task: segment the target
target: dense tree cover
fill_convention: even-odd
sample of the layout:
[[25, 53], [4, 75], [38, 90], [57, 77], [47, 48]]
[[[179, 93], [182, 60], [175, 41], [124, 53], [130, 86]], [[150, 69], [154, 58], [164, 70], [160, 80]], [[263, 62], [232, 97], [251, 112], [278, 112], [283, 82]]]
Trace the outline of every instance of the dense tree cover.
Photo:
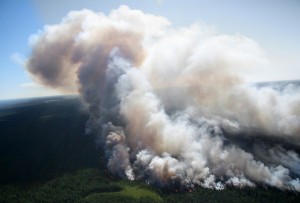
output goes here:
[[161, 202], [161, 197], [153, 191], [149, 189], [144, 189], [147, 187], [140, 187], [141, 182], [135, 184], [120, 180], [110, 180], [102, 175], [97, 169], [86, 169], [74, 173], [65, 175], [43, 184], [33, 185], [29, 187], [9, 185], [1, 186], [0, 189], [0, 202], [50, 202], [48, 203], [57, 202]]
[[65, 173], [88, 167], [96, 167], [99, 163], [100, 152], [96, 149], [94, 137], [89, 136], [85, 136], [85, 125], [88, 115], [84, 110], [82, 104], [78, 98], [69, 98], [53, 97], [51, 98], [40, 98], [22, 102], [4, 107], [0, 107], [0, 184], [5, 184], [14, 182], [18, 183], [22, 182], [24, 183], [50, 180]]
[[85, 123], [89, 116], [83, 111], [79, 98], [69, 98], [65, 99], [59, 98], [43, 98], [3, 108], [0, 103], [0, 203], [27, 202], [87, 202], [123, 202], [168, 202], [172, 203], [181, 202], [300, 202], [300, 194], [291, 192], [281, 191], [270, 188], [248, 188], [240, 189], [230, 188], [219, 191], [197, 187], [193, 192], [178, 192], [174, 189], [158, 188], [146, 184], [142, 181], [134, 181], [122, 180], [113, 177], [107, 172], [101, 150], [95, 147], [94, 138], [84, 135]]
[[300, 202], [300, 195], [295, 193], [279, 191], [274, 189], [259, 188], [227, 189], [219, 191], [209, 189], [199, 188], [191, 192], [185, 192], [165, 191], [138, 181], [127, 181], [108, 177], [99, 170], [95, 168], [91, 168], [68, 174], [42, 184], [28, 186], [4, 185], [0, 186], [0, 202], [6, 203], [17, 202], [76, 202], [84, 202], [88, 203], [95, 202], [160, 202], [168, 202], [172, 203], [177, 202], [259, 202]]

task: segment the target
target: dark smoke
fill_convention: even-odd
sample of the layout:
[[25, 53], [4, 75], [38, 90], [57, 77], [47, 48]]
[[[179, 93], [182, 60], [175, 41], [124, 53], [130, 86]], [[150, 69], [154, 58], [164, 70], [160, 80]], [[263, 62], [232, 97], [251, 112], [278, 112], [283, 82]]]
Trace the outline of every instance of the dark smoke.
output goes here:
[[175, 185], [181, 188], [191, 188], [197, 185], [208, 188], [222, 189], [228, 185], [238, 187], [261, 185], [269, 185], [280, 189], [300, 191], [299, 175], [300, 169], [299, 147], [300, 143], [300, 85], [288, 84], [280, 88], [273, 88], [267, 85], [249, 85], [244, 82], [243, 75], [249, 71], [258, 70], [267, 64], [265, 54], [253, 40], [242, 36], [220, 35], [212, 31], [208, 26], [196, 24], [186, 28], [172, 28], [166, 18], [148, 14], [122, 6], [108, 15], [87, 10], [71, 12], [58, 24], [45, 27], [41, 32], [32, 37], [32, 54], [28, 59], [26, 67], [34, 79], [40, 83], [65, 92], [79, 92], [89, 107], [90, 115], [85, 132], [96, 134], [98, 144], [104, 147], [108, 168], [112, 174], [129, 179], [143, 179], [147, 182], [165, 187]]

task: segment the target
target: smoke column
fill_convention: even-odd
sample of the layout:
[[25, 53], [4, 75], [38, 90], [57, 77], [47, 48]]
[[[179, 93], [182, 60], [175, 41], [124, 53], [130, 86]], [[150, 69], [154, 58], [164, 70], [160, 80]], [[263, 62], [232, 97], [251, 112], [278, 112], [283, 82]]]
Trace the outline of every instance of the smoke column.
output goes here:
[[70, 12], [59, 24], [46, 26], [30, 39], [32, 52], [27, 61], [26, 68], [34, 80], [44, 85], [69, 93], [79, 93], [88, 106], [90, 114], [86, 127], [86, 133], [97, 135], [97, 143], [104, 148], [108, 168], [112, 174], [129, 179], [142, 179], [149, 183], [165, 187], [174, 187], [186, 189], [198, 186], [209, 188], [222, 189], [228, 186], [242, 187], [259, 185], [275, 187], [284, 190], [300, 191], [299, 177], [300, 173], [300, 93], [299, 85], [291, 84], [273, 87], [266, 85], [245, 84], [243, 77], [248, 72], [266, 66], [268, 62], [264, 53], [256, 42], [244, 36], [219, 34], [206, 25], [195, 24], [188, 27], [174, 28], [168, 20], [162, 17], [146, 14], [138, 10], [132, 10], [126, 6], [122, 6], [106, 15], [88, 10]]

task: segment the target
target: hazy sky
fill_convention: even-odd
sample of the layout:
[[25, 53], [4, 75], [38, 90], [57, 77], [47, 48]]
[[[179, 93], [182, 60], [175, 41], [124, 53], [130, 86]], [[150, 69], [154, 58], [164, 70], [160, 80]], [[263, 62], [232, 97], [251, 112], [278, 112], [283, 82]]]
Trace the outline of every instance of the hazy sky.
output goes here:
[[218, 33], [235, 35], [236, 34], [243, 35], [256, 41], [265, 51], [270, 62], [269, 66], [270, 72], [264, 72], [263, 76], [264, 80], [283, 80], [300, 79], [300, 0], [253, 0], [249, 1], [231, 0], [186, 0], [182, 1], [176, 0], [117, 0], [113, 1], [95, 0], [76, 1], [70, 0], [54, 0], [50, 1], [28, 0], [4, 0], [0, 2], [0, 18], [1, 22], [0, 43], [1, 47], [0, 52], [0, 99], [39, 96], [57, 94], [57, 92], [44, 88], [33, 83], [30, 77], [22, 66], [22, 62], [30, 53], [30, 48], [28, 42], [29, 36], [36, 33], [43, 28], [44, 24], [52, 24], [59, 23], [62, 18], [71, 10], [80, 10], [84, 8], [90, 9], [97, 12], [102, 12], [108, 14], [110, 10], [118, 8], [122, 4], [128, 5], [132, 9], [139, 9], [144, 12], [162, 16], [168, 18], [174, 27], [188, 26], [196, 22], [208, 24], [216, 27]]

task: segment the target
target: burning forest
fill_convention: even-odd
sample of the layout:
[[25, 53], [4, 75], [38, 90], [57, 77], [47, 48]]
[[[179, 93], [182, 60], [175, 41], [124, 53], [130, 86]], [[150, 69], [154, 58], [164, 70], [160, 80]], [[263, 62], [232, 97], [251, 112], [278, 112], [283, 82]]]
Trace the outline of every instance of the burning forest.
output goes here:
[[96, 136], [96, 144], [104, 149], [108, 169], [113, 175], [132, 180], [138, 179], [162, 187], [175, 187], [184, 190], [191, 190], [196, 186], [218, 189], [228, 187], [253, 187], [257, 185], [274, 187], [283, 190], [300, 191], [300, 85], [296, 83], [260, 85], [247, 83], [244, 77], [249, 71], [258, 71], [268, 64], [266, 54], [255, 41], [244, 36], [219, 34], [212, 27], [202, 24], [194, 24], [188, 27], [174, 28], [166, 18], [144, 13], [139, 10], [133, 10], [126, 6], [121, 6], [107, 15], [88, 10], [72, 11], [58, 24], [46, 26], [36, 34], [31, 36], [30, 41], [32, 51], [26, 62], [26, 69], [35, 81], [43, 85], [68, 93], [78, 93], [87, 105], [89, 113], [89, 119], [86, 125], [86, 133]]

